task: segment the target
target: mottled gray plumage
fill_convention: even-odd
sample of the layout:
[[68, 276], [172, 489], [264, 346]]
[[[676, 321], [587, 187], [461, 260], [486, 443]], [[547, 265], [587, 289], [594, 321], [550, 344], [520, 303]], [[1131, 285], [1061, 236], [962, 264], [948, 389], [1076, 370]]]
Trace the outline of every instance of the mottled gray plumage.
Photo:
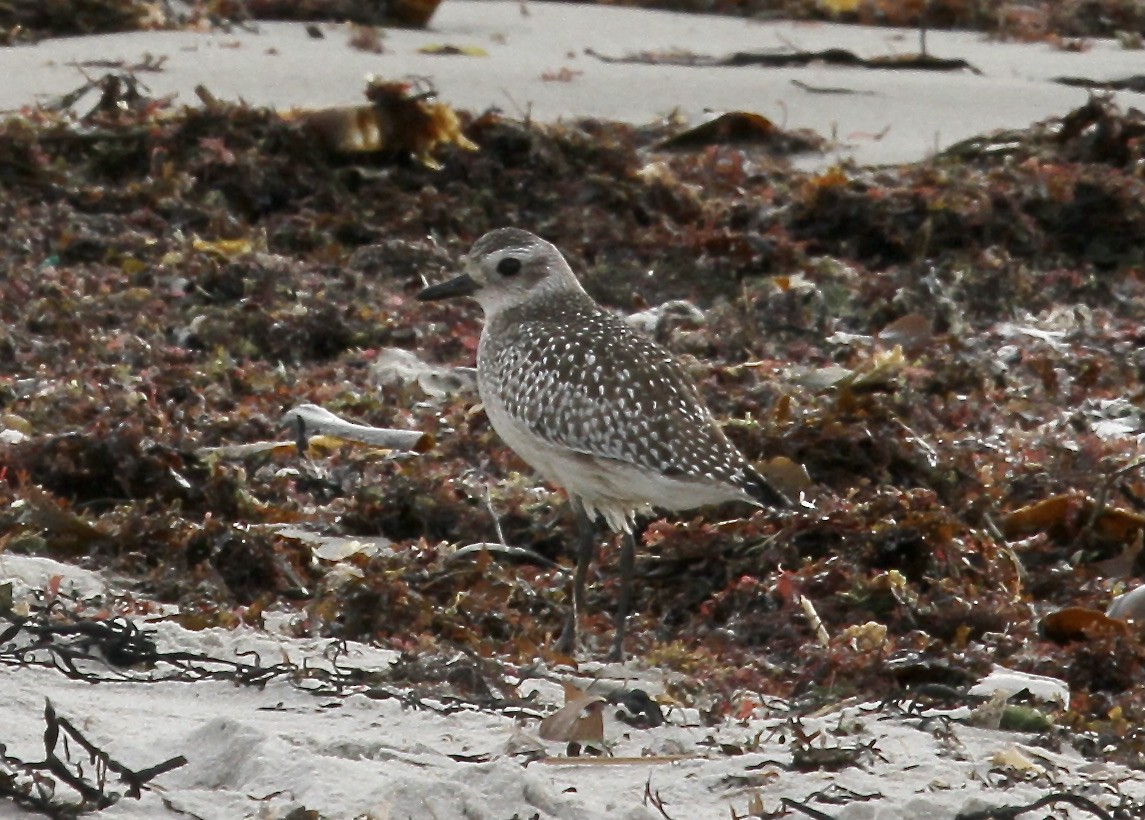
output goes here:
[[465, 274], [422, 292], [421, 299], [467, 294], [478, 300], [487, 316], [477, 355], [478, 391], [494, 429], [518, 454], [548, 480], [566, 489], [573, 501], [589, 514], [600, 514], [614, 530], [630, 533], [634, 514], [651, 507], [676, 510], [733, 500], [784, 507], [788, 502], [743, 457], [711, 417], [688, 376], [668, 352], [595, 303], [585, 291], [556, 247], [528, 232], [511, 228], [494, 230], [477, 241], [465, 259]]
[[[584, 457], [595, 459], [602, 470], [628, 464], [646, 473], [627, 497], [611, 495], [608, 486], [584, 487], [572, 477], [569, 489], [604, 514], [614, 529], [627, 528], [619, 523], [631, 513], [611, 508], [630, 502], [633, 510], [650, 504], [676, 510], [731, 498], [784, 503], [755, 472], [712, 420], [687, 376], [668, 353], [609, 312], [600, 309], [584, 292], [552, 293], [499, 312], [486, 324], [478, 354], [478, 384], [484, 402], [495, 409], [495, 425], [500, 433], [504, 414], [544, 443], [568, 449], [568, 457], [582, 463]], [[520, 454], [556, 484], [563, 485], [560, 465], [529, 451]]]

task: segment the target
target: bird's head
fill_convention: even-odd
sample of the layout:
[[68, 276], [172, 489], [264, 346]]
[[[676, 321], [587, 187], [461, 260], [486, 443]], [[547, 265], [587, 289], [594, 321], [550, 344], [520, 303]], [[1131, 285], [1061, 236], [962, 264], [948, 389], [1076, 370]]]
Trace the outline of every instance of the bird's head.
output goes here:
[[583, 293], [581, 286], [561, 253], [554, 245], [527, 231], [514, 228], [500, 228], [487, 233], [478, 240], [464, 258], [464, 272], [455, 278], [426, 288], [418, 294], [418, 300], [429, 301], [465, 295], [473, 296], [481, 305], [487, 317], [509, 308], [565, 292]]

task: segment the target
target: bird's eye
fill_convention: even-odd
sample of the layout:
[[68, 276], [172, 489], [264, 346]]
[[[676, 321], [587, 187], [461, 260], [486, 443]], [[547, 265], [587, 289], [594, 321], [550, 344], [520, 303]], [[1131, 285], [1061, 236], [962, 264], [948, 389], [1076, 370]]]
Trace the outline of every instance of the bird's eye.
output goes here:
[[522, 267], [520, 259], [512, 257], [507, 257], [499, 261], [496, 271], [503, 276], [512, 276], [518, 273]]

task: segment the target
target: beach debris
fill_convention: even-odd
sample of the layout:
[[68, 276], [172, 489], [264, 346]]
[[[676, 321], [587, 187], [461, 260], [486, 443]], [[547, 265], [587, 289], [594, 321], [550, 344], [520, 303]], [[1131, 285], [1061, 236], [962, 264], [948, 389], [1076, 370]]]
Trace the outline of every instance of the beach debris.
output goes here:
[[450, 56], [483, 57], [489, 56], [487, 51], [483, 48], [471, 45], [460, 45], [444, 43], [422, 45], [418, 49], [418, 53], [433, 56]]
[[788, 735], [792, 757], [791, 770], [805, 772], [825, 770], [835, 771], [854, 766], [860, 766], [864, 760], [885, 759], [877, 747], [877, 739], [849, 743], [831, 738], [825, 732], [808, 730], [801, 718], [792, 718], [785, 722], [783, 729]]
[[1008, 697], [1025, 692], [1041, 700], [1065, 707], [1069, 705], [1070, 693], [1069, 686], [1061, 679], [1024, 672], [995, 665], [989, 674], [982, 678], [969, 690], [969, 694], [996, 698], [996, 693], [1001, 692]]
[[715, 145], [748, 146], [764, 147], [777, 154], [787, 155], [824, 150], [827, 140], [808, 129], [790, 130], [781, 129], [765, 116], [755, 113], [738, 111], [718, 114], [697, 125], [665, 139], [653, 146], [653, 150], [693, 150]]
[[999, 688], [984, 702], [975, 707], [966, 719], [968, 724], [976, 727], [990, 729], [998, 729], [1000, 725], [1011, 694]]
[[540, 78], [544, 82], [555, 82], [568, 83], [583, 75], [583, 70], [570, 69], [568, 66], [563, 66], [559, 69], [554, 71], [543, 71]]
[[452, 109], [444, 104], [430, 101], [437, 93], [433, 90], [415, 90], [409, 83], [370, 78], [365, 93], [370, 105], [294, 111], [285, 114], [286, 120], [299, 122], [304, 128], [318, 136], [331, 150], [341, 153], [384, 153], [399, 156], [410, 156], [429, 168], [440, 169], [441, 165], [432, 155], [440, 146], [449, 145], [474, 152], [479, 148], [462, 133], [460, 121]]
[[1138, 627], [1145, 626], [1145, 585], [1139, 585], [1114, 598], [1109, 605], [1105, 613], [1109, 617], [1123, 622], [1136, 623]]
[[797, 600], [811, 629], [821, 646], [827, 647], [830, 643], [830, 637], [828, 632], [817, 612], [811, 599], [804, 595], [800, 595]]
[[32, 427], [27, 420], [15, 413], [0, 413], [0, 444], [19, 444], [28, 440], [33, 431]]
[[846, 641], [856, 652], [875, 652], [881, 650], [886, 644], [887, 629], [886, 625], [873, 621], [869, 621], [863, 624], [857, 624], [849, 626], [840, 633], [840, 637]]
[[819, 86], [810, 84], [802, 81], [794, 77], [790, 82], [795, 87], [806, 92], [814, 94], [837, 95], [877, 96], [877, 92], [866, 90], [860, 90], [836, 86]]
[[[22, 520], [33, 487], [106, 536], [86, 542], [82, 559], [133, 585], [134, 598], [106, 600], [112, 615], [178, 606], [177, 622], [199, 630], [274, 619], [295, 635], [368, 641], [422, 661], [420, 683], [379, 687], [378, 697], [464, 696], [472, 709], [485, 681], [507, 703], [491, 665], [573, 664], [547, 649], [561, 622], [572, 519], [562, 499], [500, 445], [470, 395], [427, 396], [415, 382], [371, 383], [377, 352], [397, 347], [436, 367], [471, 366], [479, 328], [472, 304], [421, 306], [411, 296], [496, 219], [531, 225], [577, 255], [589, 291], [624, 315], [677, 299], [701, 308], [704, 321], [667, 329], [663, 342], [679, 356], [693, 357], [698, 387], [729, 436], [755, 462], [787, 458], [811, 507], [780, 517], [738, 506], [698, 517], [651, 517], [643, 531], [632, 648], [664, 675], [663, 703], [715, 726], [759, 710], [743, 692], [822, 699], [903, 697], [915, 685], [943, 685], [960, 693], [994, 663], [1068, 681], [1071, 702], [1054, 717], [1089, 758], [1137, 765], [1138, 745], [1126, 723], [1141, 711], [1145, 659], [1139, 632], [1056, 641], [1039, 632], [1040, 617], [1070, 605], [1100, 612], [1137, 574], [1145, 479], [1135, 462], [1142, 389], [1141, 240], [1145, 227], [1138, 115], [1104, 99], [1006, 136], [1003, 148], [875, 169], [842, 166], [809, 175], [779, 157], [729, 146], [654, 154], [647, 149], [681, 128], [673, 121], [637, 126], [599, 121], [522, 122], [496, 112], [456, 115], [481, 152], [439, 147], [440, 171], [385, 155], [341, 154], [275, 112], [205, 97], [201, 106], [126, 105], [79, 124], [99, 94], [94, 89], [71, 110], [26, 109], [0, 123], [1, 263], [0, 410], [21, 420], [0, 447], [0, 551], [78, 559]], [[351, 422], [435, 435], [433, 458], [334, 443], [319, 462], [297, 458], [297, 435], [277, 428], [283, 409], [305, 403], [332, 409]], [[327, 561], [276, 526], [301, 526], [390, 547], [370, 552], [332, 543]], [[605, 549], [589, 595], [608, 597], [616, 577], [615, 550]], [[237, 459], [199, 455], [200, 449], [269, 442], [280, 449]], [[456, 545], [517, 544], [552, 563], [476, 548], [455, 558]], [[476, 465], [497, 513], [458, 479]], [[810, 599], [830, 640], [818, 643], [798, 599]], [[462, 650], [489, 662], [433, 667]], [[591, 647], [608, 624], [585, 623]], [[518, 700], [505, 715], [543, 711]], [[1029, 508], [1061, 496], [1058, 510]], [[324, 441], [307, 427], [305, 446]]]
[[[174, 95], [159, 99], [152, 99], [148, 94], [149, 89], [135, 74], [133, 70], [110, 71], [98, 77], [91, 78], [75, 89], [45, 104], [47, 110], [74, 117], [81, 124], [92, 126], [132, 121], [142, 116], [154, 116], [171, 105]], [[88, 108], [80, 114], [82, 102]]]
[[756, 66], [772, 68], [800, 67], [815, 64], [872, 69], [947, 71], [967, 70], [980, 76], [982, 72], [965, 60], [956, 58], [941, 58], [925, 53], [894, 54], [865, 58], [846, 49], [834, 48], [817, 51], [765, 52], [740, 52], [718, 57], [677, 50], [665, 52], [642, 52], [621, 57], [608, 56], [589, 48], [584, 53], [606, 63], [616, 63], [694, 67], [737, 67]]
[[45, 547], [65, 553], [80, 553], [92, 546], [93, 542], [103, 541], [108, 538], [107, 534], [55, 498], [41, 487], [27, 487], [21, 500], [16, 502], [15, 507], [19, 523], [23, 526], [43, 533], [46, 538]]
[[940, 155], [965, 161], [990, 159], [996, 162], [1009, 157], [1017, 161], [1101, 163], [1119, 167], [1129, 167], [1145, 158], [1145, 112], [1136, 108], [1121, 109], [1114, 101], [1112, 92], [1091, 94], [1086, 103], [1060, 117], [1044, 121], [1020, 132], [1005, 130], [968, 139], [950, 146]]
[[776, 456], [764, 462], [758, 462], [754, 465], [762, 475], [779, 490], [793, 499], [800, 498], [802, 492], [811, 489], [814, 483], [805, 465], [797, 463], [784, 456]]
[[13, 0], [0, 6], [0, 45], [9, 45], [49, 36], [73, 36], [108, 32], [137, 30], [146, 26], [155, 10], [155, 4], [140, 0], [63, 0], [59, 2], [44, 3], [37, 0]]
[[559, 566], [556, 562], [541, 555], [535, 551], [524, 547], [516, 547], [496, 542], [479, 542], [461, 547], [454, 551], [447, 560], [459, 560], [465, 558], [470, 558], [477, 554], [484, 553], [490, 555], [500, 556], [516, 560], [555, 568]]
[[603, 705], [608, 702], [604, 696], [588, 693], [570, 682], [563, 682], [566, 703], [554, 713], [541, 720], [539, 730], [540, 737], [545, 740], [568, 743], [568, 756], [577, 756], [584, 745], [604, 750], [604, 738]]
[[400, 385], [416, 385], [427, 397], [440, 398], [461, 393], [476, 393], [476, 375], [472, 368], [456, 368], [430, 364], [423, 361], [413, 352], [400, 348], [387, 348], [379, 351], [371, 363], [369, 370], [370, 381], [377, 386]]
[[1108, 636], [1114, 637], [1128, 634], [1128, 629], [1124, 621], [1101, 611], [1084, 607], [1071, 606], [1056, 610], [1043, 617], [1039, 625], [1040, 632], [1047, 638], [1059, 643]]
[[1128, 91], [1138, 93], [1145, 93], [1145, 74], [1140, 74], [1118, 79], [1110, 79], [1098, 80], [1080, 77], [1054, 77], [1053, 81], [1067, 86], [1088, 88], [1093, 90], [1110, 91]]
[[288, 429], [292, 435], [291, 439], [250, 442], [237, 444], [202, 447], [195, 452], [202, 457], [238, 459], [275, 452], [305, 453], [313, 448], [318, 451], [328, 451], [342, 443], [350, 442], [387, 450], [423, 452], [433, 446], [433, 436], [417, 431], [380, 428], [351, 422], [316, 405], [306, 403], [292, 408], [282, 415], [279, 427]]
[[26, 761], [10, 755], [0, 735], [0, 798], [9, 800], [23, 809], [53, 817], [69, 817], [110, 808], [124, 798], [139, 799], [155, 778], [187, 764], [187, 759], [180, 755], [144, 769], [134, 770], [121, 763], [87, 737], [68, 719], [59, 714], [50, 699], [45, 698], [44, 717], [44, 760]]
[[1045, 777], [1048, 773], [1047, 768], [1037, 763], [1022, 749], [1016, 744], [1012, 744], [996, 752], [991, 756], [990, 761], [993, 767], [1005, 770], [1013, 770], [1022, 776]]
[[627, 687], [613, 687], [605, 692], [608, 702], [617, 707], [613, 714], [620, 721], [635, 728], [646, 729], [657, 728], [665, 723], [665, 716], [658, 703], [643, 689]]
[[912, 355], [930, 344], [934, 338], [932, 323], [928, 317], [918, 313], [912, 313], [903, 316], [886, 325], [876, 334], [876, 338], [887, 344], [901, 346], [904, 352]]
[[514, 725], [509, 738], [506, 742], [504, 751], [505, 755], [520, 757], [527, 761], [543, 760], [547, 755], [545, 743], [540, 739], [526, 732], [518, 726]]
[[625, 316], [623, 320], [633, 327], [653, 337], [661, 338], [677, 326], [695, 326], [702, 325], [705, 317], [703, 311], [687, 300], [673, 300]]
[[[889, 389], [895, 382], [907, 364], [902, 347], [897, 345], [891, 350], [877, 351], [853, 367], [830, 366], [809, 371], [793, 372], [791, 377], [810, 389], [821, 391], [835, 390], [844, 395], [855, 392]], [[850, 338], [844, 340], [840, 338], [839, 341], [851, 342]]]
[[285, 412], [279, 425], [294, 432], [300, 452], [305, 450], [303, 443], [312, 435], [328, 436], [344, 441], [350, 441], [381, 448], [422, 452], [433, 445], [432, 437], [420, 431], [387, 429], [349, 422], [317, 405], [303, 404]]
[[1087, 495], [1076, 493], [1063, 493], [1046, 498], [1013, 511], [1001, 519], [1001, 528], [1007, 539], [1017, 539], [1044, 532], [1054, 539], [1065, 542], [1074, 541], [1086, 533], [1091, 533], [1103, 542], [1126, 545], [1134, 543], [1145, 527], [1145, 515], [1127, 510], [1102, 505]]

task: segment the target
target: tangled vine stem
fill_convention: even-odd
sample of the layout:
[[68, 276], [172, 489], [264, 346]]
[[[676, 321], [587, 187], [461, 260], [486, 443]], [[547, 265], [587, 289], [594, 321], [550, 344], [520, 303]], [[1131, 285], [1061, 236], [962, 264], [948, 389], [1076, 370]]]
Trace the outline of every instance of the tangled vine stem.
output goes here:
[[[0, 797], [11, 799], [17, 806], [42, 812], [50, 817], [69, 817], [110, 807], [125, 796], [138, 799], [152, 779], [187, 764], [187, 759], [180, 755], [148, 768], [136, 771], [118, 762], [83, 735], [70, 720], [59, 715], [50, 700], [45, 700], [44, 760], [40, 761], [25, 761], [8, 754], [5, 746], [0, 743]], [[59, 783], [67, 786], [79, 795], [78, 801], [60, 797], [57, 790]], [[71, 749], [73, 743], [86, 754], [74, 758]], [[116, 786], [127, 787], [123, 793], [112, 789]], [[90, 773], [85, 772], [84, 761], [93, 769]]]

